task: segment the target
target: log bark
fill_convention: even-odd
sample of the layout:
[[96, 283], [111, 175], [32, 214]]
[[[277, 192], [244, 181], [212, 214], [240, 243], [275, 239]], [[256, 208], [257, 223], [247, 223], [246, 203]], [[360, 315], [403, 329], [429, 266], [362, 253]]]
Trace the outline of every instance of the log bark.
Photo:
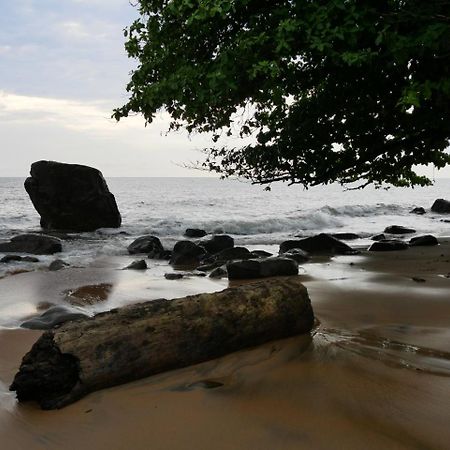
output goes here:
[[296, 276], [262, 281], [226, 289], [222, 292], [201, 294], [173, 300], [156, 300], [124, 307], [99, 314], [95, 317], [67, 323], [59, 328], [44, 333], [25, 357], [10, 389], [16, 391], [18, 401], [37, 401], [43, 409], [61, 408], [77, 400], [90, 392], [149, 376], [158, 373], [198, 363], [269, 341], [309, 332], [313, 328], [314, 317], [307, 291]]

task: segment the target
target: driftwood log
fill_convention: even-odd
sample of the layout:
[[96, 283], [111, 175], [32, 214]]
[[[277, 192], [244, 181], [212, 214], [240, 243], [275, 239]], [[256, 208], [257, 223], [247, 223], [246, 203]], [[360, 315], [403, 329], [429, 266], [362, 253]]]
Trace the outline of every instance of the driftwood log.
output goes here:
[[220, 292], [202, 294], [171, 300], [156, 300], [115, 309], [90, 318], [69, 322], [58, 328], [44, 333], [25, 356], [10, 389], [17, 392], [18, 401], [37, 401], [43, 409], [61, 408], [75, 401], [90, 392], [149, 376], [153, 374], [194, 364], [269, 341], [309, 332], [313, 326], [314, 317], [307, 291], [296, 276], [262, 281], [226, 289]]

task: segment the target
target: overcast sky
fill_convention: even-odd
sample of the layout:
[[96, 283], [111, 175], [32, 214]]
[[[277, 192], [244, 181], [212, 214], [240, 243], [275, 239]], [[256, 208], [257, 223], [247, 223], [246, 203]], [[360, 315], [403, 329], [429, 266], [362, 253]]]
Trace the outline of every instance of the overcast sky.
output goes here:
[[[197, 136], [191, 139], [184, 133], [166, 135], [169, 118], [161, 114], [153, 124], [145, 129], [142, 118], [129, 118], [118, 123], [110, 119], [112, 109], [125, 103], [127, 98], [125, 88], [133, 62], [127, 58], [124, 49], [123, 28], [131, 24], [137, 13], [127, 0], [6, 0], [1, 2], [0, 19], [0, 132], [2, 157], [0, 168], [0, 176], [26, 176], [33, 160], [46, 159], [85, 164], [97, 167], [107, 176], [199, 176], [203, 173], [181, 167], [202, 158], [199, 149], [209, 144], [207, 137]], [[439, 174], [450, 178], [450, 167]], [[422, 172], [432, 176], [431, 168]]]
[[169, 119], [161, 114], [151, 126], [145, 128], [141, 118], [126, 119], [118, 123], [110, 119], [113, 108], [122, 105], [127, 99], [125, 88], [133, 62], [127, 58], [124, 49], [123, 28], [131, 24], [137, 13], [127, 0], [14, 0], [1, 2], [0, 22], [0, 129], [2, 160], [0, 168], [0, 176], [26, 176], [32, 162], [41, 159], [48, 159], [86, 164], [98, 167], [107, 176], [200, 176], [200, 172], [186, 169], [181, 166], [202, 158], [199, 149], [208, 141], [206, 137], [190, 138], [184, 133], [166, 135]]

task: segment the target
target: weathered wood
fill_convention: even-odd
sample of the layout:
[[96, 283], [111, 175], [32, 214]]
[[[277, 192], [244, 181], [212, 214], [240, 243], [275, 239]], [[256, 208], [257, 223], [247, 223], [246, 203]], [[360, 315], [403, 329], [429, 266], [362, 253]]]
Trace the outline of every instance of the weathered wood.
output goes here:
[[297, 277], [261, 281], [232, 288], [216, 293], [201, 294], [173, 300], [158, 300], [132, 305], [96, 315], [95, 317], [67, 323], [58, 329], [46, 332], [35, 344], [25, 357], [10, 389], [16, 391], [19, 401], [36, 400], [43, 409], [60, 408], [95, 390], [131, 381], [161, 372], [194, 364], [248, 347], [310, 331], [314, 321], [313, 313], [307, 291]]

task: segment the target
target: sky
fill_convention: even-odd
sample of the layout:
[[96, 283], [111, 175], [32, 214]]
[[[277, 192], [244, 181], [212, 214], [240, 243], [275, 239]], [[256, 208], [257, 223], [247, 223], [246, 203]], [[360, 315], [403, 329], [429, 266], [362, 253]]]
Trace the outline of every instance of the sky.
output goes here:
[[[203, 158], [200, 149], [211, 144], [207, 136], [188, 136], [186, 132], [168, 133], [169, 117], [162, 112], [148, 128], [141, 117], [127, 118], [118, 123], [111, 119], [112, 109], [126, 103], [127, 95], [125, 88], [134, 63], [126, 57], [123, 31], [137, 16], [137, 11], [128, 0], [0, 0], [0, 146], [2, 157], [0, 168], [0, 176], [26, 176], [33, 161], [45, 159], [90, 165], [98, 168], [107, 176], [205, 176], [204, 172], [185, 168]], [[419, 173], [439, 177], [450, 177], [450, 167], [438, 172], [431, 168], [420, 169]]]
[[117, 123], [110, 118], [113, 108], [124, 105], [127, 98], [125, 87], [134, 63], [125, 54], [123, 30], [137, 15], [136, 9], [126, 0], [0, 0], [0, 145], [2, 156], [0, 176], [26, 176], [33, 161], [44, 159], [91, 165], [98, 168], [107, 176], [201, 176], [205, 173], [183, 167], [202, 159], [201, 148], [209, 144], [208, 138], [201, 136], [190, 137], [184, 132], [166, 134], [170, 118], [161, 113], [150, 126], [146, 127], [141, 117], [128, 118]]

